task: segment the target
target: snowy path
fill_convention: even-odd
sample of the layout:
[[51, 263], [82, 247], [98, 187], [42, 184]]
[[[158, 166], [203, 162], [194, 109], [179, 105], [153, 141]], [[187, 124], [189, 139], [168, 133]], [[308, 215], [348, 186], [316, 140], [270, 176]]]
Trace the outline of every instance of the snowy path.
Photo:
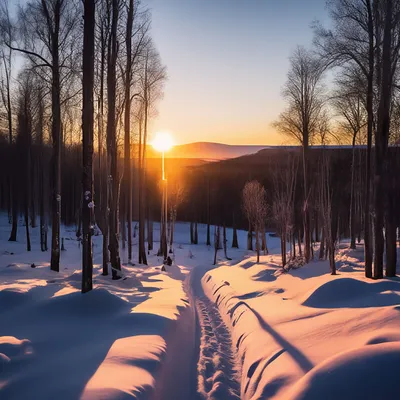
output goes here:
[[191, 283], [193, 294], [192, 302], [196, 310], [198, 322], [197, 332], [199, 347], [199, 351], [197, 363], [197, 398], [200, 400], [217, 400], [240, 399], [240, 364], [233, 349], [230, 333], [222, 319], [217, 306], [211, 301], [206, 296], [201, 285], [201, 279], [205, 271], [201, 267], [192, 271]]

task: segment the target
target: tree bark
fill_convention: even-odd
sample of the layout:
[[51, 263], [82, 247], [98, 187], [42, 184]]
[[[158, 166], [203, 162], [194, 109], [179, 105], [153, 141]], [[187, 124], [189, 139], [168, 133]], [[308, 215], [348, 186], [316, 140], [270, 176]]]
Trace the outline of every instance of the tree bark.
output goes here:
[[368, 58], [367, 95], [367, 111], [368, 115], [367, 130], [367, 143], [366, 166], [366, 188], [365, 199], [364, 222], [364, 247], [365, 269], [365, 276], [368, 278], [372, 278], [372, 254], [370, 232], [371, 232], [370, 211], [371, 179], [370, 175], [371, 171], [372, 136], [374, 120], [373, 98], [374, 96], [374, 61], [375, 57], [374, 34], [374, 25], [372, 8], [371, 4], [371, 0], [367, 0], [368, 22], [369, 48]]
[[124, 126], [124, 164], [125, 196], [126, 200], [125, 207], [125, 213], [128, 226], [128, 262], [131, 262], [132, 258], [132, 185], [130, 153], [131, 153], [130, 134], [130, 128], [131, 122], [130, 118], [131, 110], [131, 92], [132, 70], [132, 33], [134, 9], [134, 0], [129, 0], [128, 13], [126, 31], [126, 49], [127, 53], [126, 57], [125, 86], [125, 103]]
[[94, 100], [93, 96], [94, 82], [94, 53], [95, 45], [94, 41], [95, 29], [95, 0], [85, 0], [84, 5], [84, 32], [83, 55], [83, 99], [82, 122], [83, 144], [83, 160], [82, 183], [82, 226], [83, 230], [82, 243], [82, 294], [92, 290], [93, 286], [92, 280], [93, 270], [93, 254], [92, 250], [93, 220], [94, 201], [93, 178], [93, 158], [94, 146], [93, 142], [94, 132]]
[[351, 178], [351, 182], [350, 205], [350, 249], [356, 249], [356, 240], [355, 217], [355, 193], [354, 195], [355, 189], [355, 144], [356, 136], [357, 132], [353, 132], [352, 147], [352, 157]]
[[57, 0], [54, 13], [54, 28], [51, 36], [52, 76], [52, 128], [51, 126], [53, 151], [52, 158], [52, 188], [53, 192], [52, 199], [52, 231], [51, 258], [50, 269], [59, 273], [60, 263], [60, 247], [61, 243], [60, 238], [61, 210], [61, 148], [62, 144], [61, 129], [61, 107], [60, 94], [61, 90], [60, 79], [59, 52], [59, 40], [61, 13], [61, 1]]
[[213, 265], [216, 265], [217, 263], [217, 254], [220, 246], [220, 229], [219, 225], [215, 228], [214, 241], [214, 260]]
[[[12, 227], [10, 235], [9, 240], [14, 242], [17, 241], [18, 218], [18, 186], [16, 173], [17, 169], [15, 165], [11, 173], [13, 178], [11, 179], [12, 185]], [[14, 156], [14, 163], [17, 159], [17, 148], [16, 144], [12, 144], [11, 148], [11, 152]]]
[[108, 103], [107, 126], [108, 162], [108, 168], [110, 181], [109, 200], [110, 209], [109, 216], [109, 242], [110, 260], [112, 271], [112, 276], [114, 280], [120, 278], [118, 272], [121, 271], [121, 262], [119, 254], [118, 221], [118, 206], [119, 188], [118, 161], [116, 137], [116, 72], [118, 45], [117, 42], [117, 27], [119, 16], [119, 0], [112, 0], [112, 17], [111, 30], [109, 38], [109, 46], [108, 65], [107, 82], [108, 92], [107, 90]]
[[304, 207], [303, 211], [304, 215], [304, 256], [307, 264], [311, 259], [311, 236], [310, 221], [309, 198], [309, 188], [308, 165], [308, 132], [304, 134], [303, 151], [303, 163], [304, 185]]
[[232, 244], [232, 248], [239, 248], [237, 232], [237, 230], [236, 225], [234, 220], [233, 233]]
[[190, 243], [193, 244], [194, 244], [194, 226], [193, 222], [190, 222]]
[[249, 225], [247, 237], [247, 250], [252, 251], [253, 249], [253, 235], [251, 223], [249, 221]]
[[385, 14], [382, 60], [382, 69], [380, 98], [377, 122], [377, 128], [375, 134], [375, 161], [374, 165], [375, 171], [374, 181], [375, 185], [374, 192], [374, 235], [375, 243], [373, 277], [377, 279], [383, 278], [383, 258], [385, 245], [384, 238], [384, 218], [385, 196], [387, 196], [384, 173], [386, 169], [388, 145], [390, 126], [390, 113], [392, 93], [392, 59], [391, 55], [392, 49], [392, 0], [385, 0], [386, 7]]
[[194, 244], [196, 244], [197, 246], [198, 242], [198, 224], [196, 221], [194, 224]]

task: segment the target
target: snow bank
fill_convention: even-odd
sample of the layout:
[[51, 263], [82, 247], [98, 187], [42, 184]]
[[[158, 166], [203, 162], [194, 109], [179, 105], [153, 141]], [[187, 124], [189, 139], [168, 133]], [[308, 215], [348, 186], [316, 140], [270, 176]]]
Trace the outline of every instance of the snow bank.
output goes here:
[[[21, 242], [8, 242], [9, 226], [3, 219], [0, 224], [0, 368], [0, 398], [15, 399], [31, 398], [44, 399], [86, 399], [163, 398], [186, 399], [191, 387], [181, 383], [193, 379], [191, 367], [193, 365], [195, 318], [183, 285], [188, 272], [186, 268], [175, 265], [165, 273], [160, 271], [161, 261], [154, 255], [149, 255], [149, 266], [123, 266], [125, 280], [112, 281], [110, 276], [101, 276], [102, 236], [94, 237], [94, 290], [85, 294], [80, 294], [81, 276], [81, 249], [68, 228], [62, 227], [62, 236], [72, 240], [65, 240], [66, 251], [61, 252], [61, 265], [59, 274], [49, 270], [49, 252], [40, 252], [38, 228], [32, 229], [32, 252], [25, 252], [24, 235], [20, 235]], [[176, 259], [185, 265], [186, 250], [178, 250]]]
[[400, 399], [400, 387], [397, 383], [398, 375], [398, 367], [400, 363], [400, 342], [370, 346], [343, 353], [325, 361], [315, 368], [301, 379], [295, 386], [289, 398], [299, 400], [317, 400], [321, 399], [332, 400], [351, 400], [355, 398], [370, 399]]
[[[225, 266], [209, 271], [202, 280], [204, 290], [209, 298], [216, 303], [233, 336], [233, 345], [237, 348], [242, 364], [241, 399], [319, 399], [324, 398], [341, 399], [354, 398], [355, 393], [361, 393], [360, 398], [399, 399], [397, 383], [390, 374], [384, 377], [387, 370], [395, 371], [394, 365], [399, 364], [398, 353], [400, 342], [398, 330], [400, 323], [400, 282], [399, 278], [387, 279], [376, 282], [365, 279], [357, 251], [342, 250], [338, 264], [341, 268], [338, 276], [330, 276], [328, 262], [315, 262], [288, 273], [282, 273], [277, 255], [263, 256], [260, 264], [255, 264], [255, 257], [248, 258], [232, 266]], [[379, 386], [387, 385], [383, 396], [367, 397], [368, 391], [359, 391], [359, 385], [373, 377]], [[369, 363], [368, 369], [358, 369], [358, 364]], [[337, 385], [337, 392], [331, 391], [330, 387]], [[270, 246], [275, 254], [280, 250]], [[374, 382], [369, 393], [374, 393]], [[331, 380], [329, 385], [319, 383]], [[386, 357], [391, 352], [391, 358]], [[349, 383], [354, 378], [354, 384]]]

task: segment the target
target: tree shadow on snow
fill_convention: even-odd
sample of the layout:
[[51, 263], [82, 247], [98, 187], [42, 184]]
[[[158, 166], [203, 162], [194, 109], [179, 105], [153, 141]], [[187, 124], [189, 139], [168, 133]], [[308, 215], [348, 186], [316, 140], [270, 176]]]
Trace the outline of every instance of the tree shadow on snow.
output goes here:
[[282, 348], [298, 365], [302, 370], [306, 373], [311, 370], [314, 366], [305, 354], [304, 354], [289, 342], [282, 336], [271, 326], [264, 320], [258, 312], [246, 304], [246, 305], [253, 313], [256, 317], [260, 325], [267, 333], [273, 337], [273, 338]]
[[[86, 294], [75, 293], [33, 302], [32, 294], [4, 291], [0, 292], [0, 301], [5, 311], [0, 313], [0, 331], [3, 335], [30, 340], [30, 352], [16, 357], [5, 354], [12, 360], [7, 363], [0, 363], [0, 381], [6, 382], [0, 391], [0, 398], [32, 398], [45, 399], [56, 398], [60, 400], [78, 399], [89, 381], [102, 363], [115, 340], [141, 335], [162, 335], [168, 328], [170, 320], [158, 315], [147, 313], [131, 313], [132, 303], [127, 302], [103, 289], [96, 289]], [[126, 359], [124, 363], [133, 364], [153, 373], [159, 364], [155, 361], [144, 357], [140, 359]], [[7, 304], [19, 304], [12, 309], [7, 309]], [[118, 398], [132, 397], [128, 393], [122, 397], [122, 391]], [[144, 386], [143, 391], [150, 389]]]

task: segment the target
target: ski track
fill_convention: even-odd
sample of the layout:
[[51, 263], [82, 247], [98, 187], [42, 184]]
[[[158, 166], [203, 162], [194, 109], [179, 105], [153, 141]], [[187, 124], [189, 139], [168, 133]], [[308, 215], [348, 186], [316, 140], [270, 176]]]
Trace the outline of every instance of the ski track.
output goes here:
[[240, 400], [240, 369], [236, 354], [233, 350], [230, 333], [223, 321], [215, 304], [210, 301], [204, 293], [195, 297], [195, 305], [199, 323], [200, 337], [200, 348], [197, 368], [198, 380], [198, 398], [202, 400], [227, 400], [236, 399]]

